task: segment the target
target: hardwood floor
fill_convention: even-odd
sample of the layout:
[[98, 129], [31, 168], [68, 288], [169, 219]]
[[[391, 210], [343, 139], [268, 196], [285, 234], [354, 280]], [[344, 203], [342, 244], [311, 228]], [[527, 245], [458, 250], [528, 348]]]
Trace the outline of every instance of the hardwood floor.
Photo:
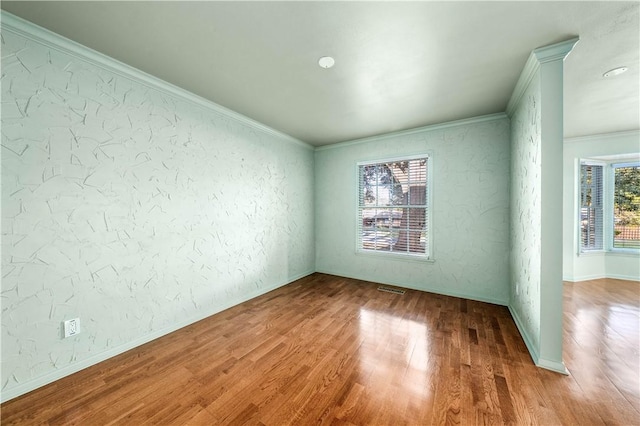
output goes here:
[[602, 280], [565, 285], [565, 361], [572, 375], [565, 376], [535, 367], [506, 307], [409, 290], [403, 295], [381, 292], [371, 283], [321, 274], [314, 274], [1, 405], [1, 424], [67, 424], [90, 425], [115, 424], [328, 424], [545, 424], [640, 424], [639, 347], [639, 283], [611, 280]]
[[607, 424], [640, 424], [640, 283], [613, 279], [604, 279], [565, 284], [564, 295], [564, 360], [572, 375], [572, 385], [576, 387], [576, 397], [580, 395], [582, 400]]

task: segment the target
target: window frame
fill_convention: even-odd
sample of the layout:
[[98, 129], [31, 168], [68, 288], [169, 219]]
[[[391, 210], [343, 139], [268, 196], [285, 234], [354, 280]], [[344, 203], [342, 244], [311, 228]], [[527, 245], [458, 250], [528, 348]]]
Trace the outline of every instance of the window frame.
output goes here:
[[606, 241], [605, 250], [611, 252], [635, 254], [640, 253], [640, 249], [625, 247], [614, 247], [615, 233], [615, 176], [615, 168], [634, 167], [640, 167], [640, 160], [637, 161], [611, 161], [606, 168], [606, 174], [610, 182], [605, 181], [607, 188], [605, 191], [606, 202], [605, 207], [607, 214], [605, 214], [605, 231], [609, 234]]
[[[640, 253], [640, 249], [624, 247], [614, 247], [615, 229], [614, 218], [615, 168], [634, 166], [640, 166], [640, 160], [633, 157], [624, 159], [598, 158], [582, 158], [578, 160], [577, 187], [577, 207], [576, 211], [577, 245], [577, 252], [578, 256], [607, 253], [630, 254], [636, 254]], [[602, 206], [603, 214], [601, 235], [603, 243], [601, 249], [583, 249], [582, 243], [581, 222], [581, 214], [582, 206], [581, 202], [582, 192], [582, 167], [583, 165], [602, 166]]]
[[[578, 230], [577, 234], [578, 250], [578, 254], [596, 253], [605, 251], [607, 238], [606, 232], [607, 214], [607, 177], [607, 162], [584, 159], [579, 161], [577, 185], [578, 204], [576, 214], [576, 221]], [[583, 207], [582, 202], [582, 170], [584, 166], [596, 166], [602, 168], [601, 186], [600, 190], [601, 194], [601, 202], [602, 216], [601, 220], [600, 237], [602, 244], [602, 248], [583, 248], [582, 239], [582, 211]]]
[[[398, 259], [410, 261], [430, 262], [434, 262], [433, 233], [433, 155], [429, 152], [421, 152], [423, 153], [402, 156], [388, 157], [362, 161], [358, 161], [355, 166], [355, 180], [356, 184], [355, 199], [355, 251], [357, 255], [375, 256], [379, 256], [390, 259]], [[362, 221], [360, 209], [365, 206], [360, 204], [360, 196], [362, 189], [360, 185], [360, 167], [396, 162], [417, 160], [419, 159], [426, 159], [426, 183], [425, 214], [425, 227], [424, 231], [426, 232], [425, 253], [416, 253], [397, 251], [393, 251], [375, 250], [364, 248], [362, 242]]]

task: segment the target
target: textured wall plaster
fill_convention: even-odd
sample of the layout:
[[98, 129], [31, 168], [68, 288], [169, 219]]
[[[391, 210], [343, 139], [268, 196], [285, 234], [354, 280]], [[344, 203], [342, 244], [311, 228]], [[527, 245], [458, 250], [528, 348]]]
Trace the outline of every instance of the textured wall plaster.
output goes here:
[[[233, 303], [272, 289], [314, 271], [313, 180], [313, 150], [177, 96], [111, 72], [3, 29], [2, 43], [2, 393], [62, 369], [192, 319], [203, 317]], [[80, 316], [83, 333], [69, 339], [61, 339], [61, 321]]]
[[[505, 116], [492, 119], [408, 132], [368, 139], [365, 143], [349, 143], [336, 145], [316, 151], [316, 266], [319, 271], [380, 282], [397, 284], [418, 289], [504, 304], [508, 304], [509, 284], [509, 121]], [[428, 152], [433, 159], [433, 238], [434, 262], [415, 261], [386, 257], [382, 255], [355, 254], [356, 234], [357, 162], [397, 157]]]
[[540, 324], [541, 216], [541, 138], [540, 81], [537, 73], [522, 97], [511, 118], [511, 136], [512, 146], [511, 169], [511, 252], [512, 259], [511, 268], [511, 306], [525, 329], [524, 331], [535, 348], [539, 347]]

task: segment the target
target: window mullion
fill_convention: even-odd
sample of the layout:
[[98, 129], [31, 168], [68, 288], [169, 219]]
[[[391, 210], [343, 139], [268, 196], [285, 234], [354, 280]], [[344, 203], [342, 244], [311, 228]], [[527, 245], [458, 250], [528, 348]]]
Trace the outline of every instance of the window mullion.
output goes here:
[[615, 192], [614, 167], [609, 165], [603, 174], [603, 183], [604, 193], [603, 199], [604, 221], [603, 238], [604, 242], [603, 249], [610, 251], [614, 245], [614, 214], [613, 210], [614, 206], [614, 190]]

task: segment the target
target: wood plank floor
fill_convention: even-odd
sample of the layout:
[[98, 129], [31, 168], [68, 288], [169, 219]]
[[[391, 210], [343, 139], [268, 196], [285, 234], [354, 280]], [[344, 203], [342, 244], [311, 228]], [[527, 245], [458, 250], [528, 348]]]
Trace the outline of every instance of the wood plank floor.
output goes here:
[[555, 424], [578, 425], [601, 424], [640, 424], [639, 347], [639, 283], [612, 280], [601, 280], [565, 285], [565, 361], [572, 374], [565, 376], [535, 367], [506, 307], [409, 290], [403, 295], [381, 292], [371, 283], [321, 274], [314, 274], [1, 405], [1, 424], [66, 424], [89, 425], [118, 424], [258, 424], [271, 425], [300, 424], [411, 425], [434, 424]]

